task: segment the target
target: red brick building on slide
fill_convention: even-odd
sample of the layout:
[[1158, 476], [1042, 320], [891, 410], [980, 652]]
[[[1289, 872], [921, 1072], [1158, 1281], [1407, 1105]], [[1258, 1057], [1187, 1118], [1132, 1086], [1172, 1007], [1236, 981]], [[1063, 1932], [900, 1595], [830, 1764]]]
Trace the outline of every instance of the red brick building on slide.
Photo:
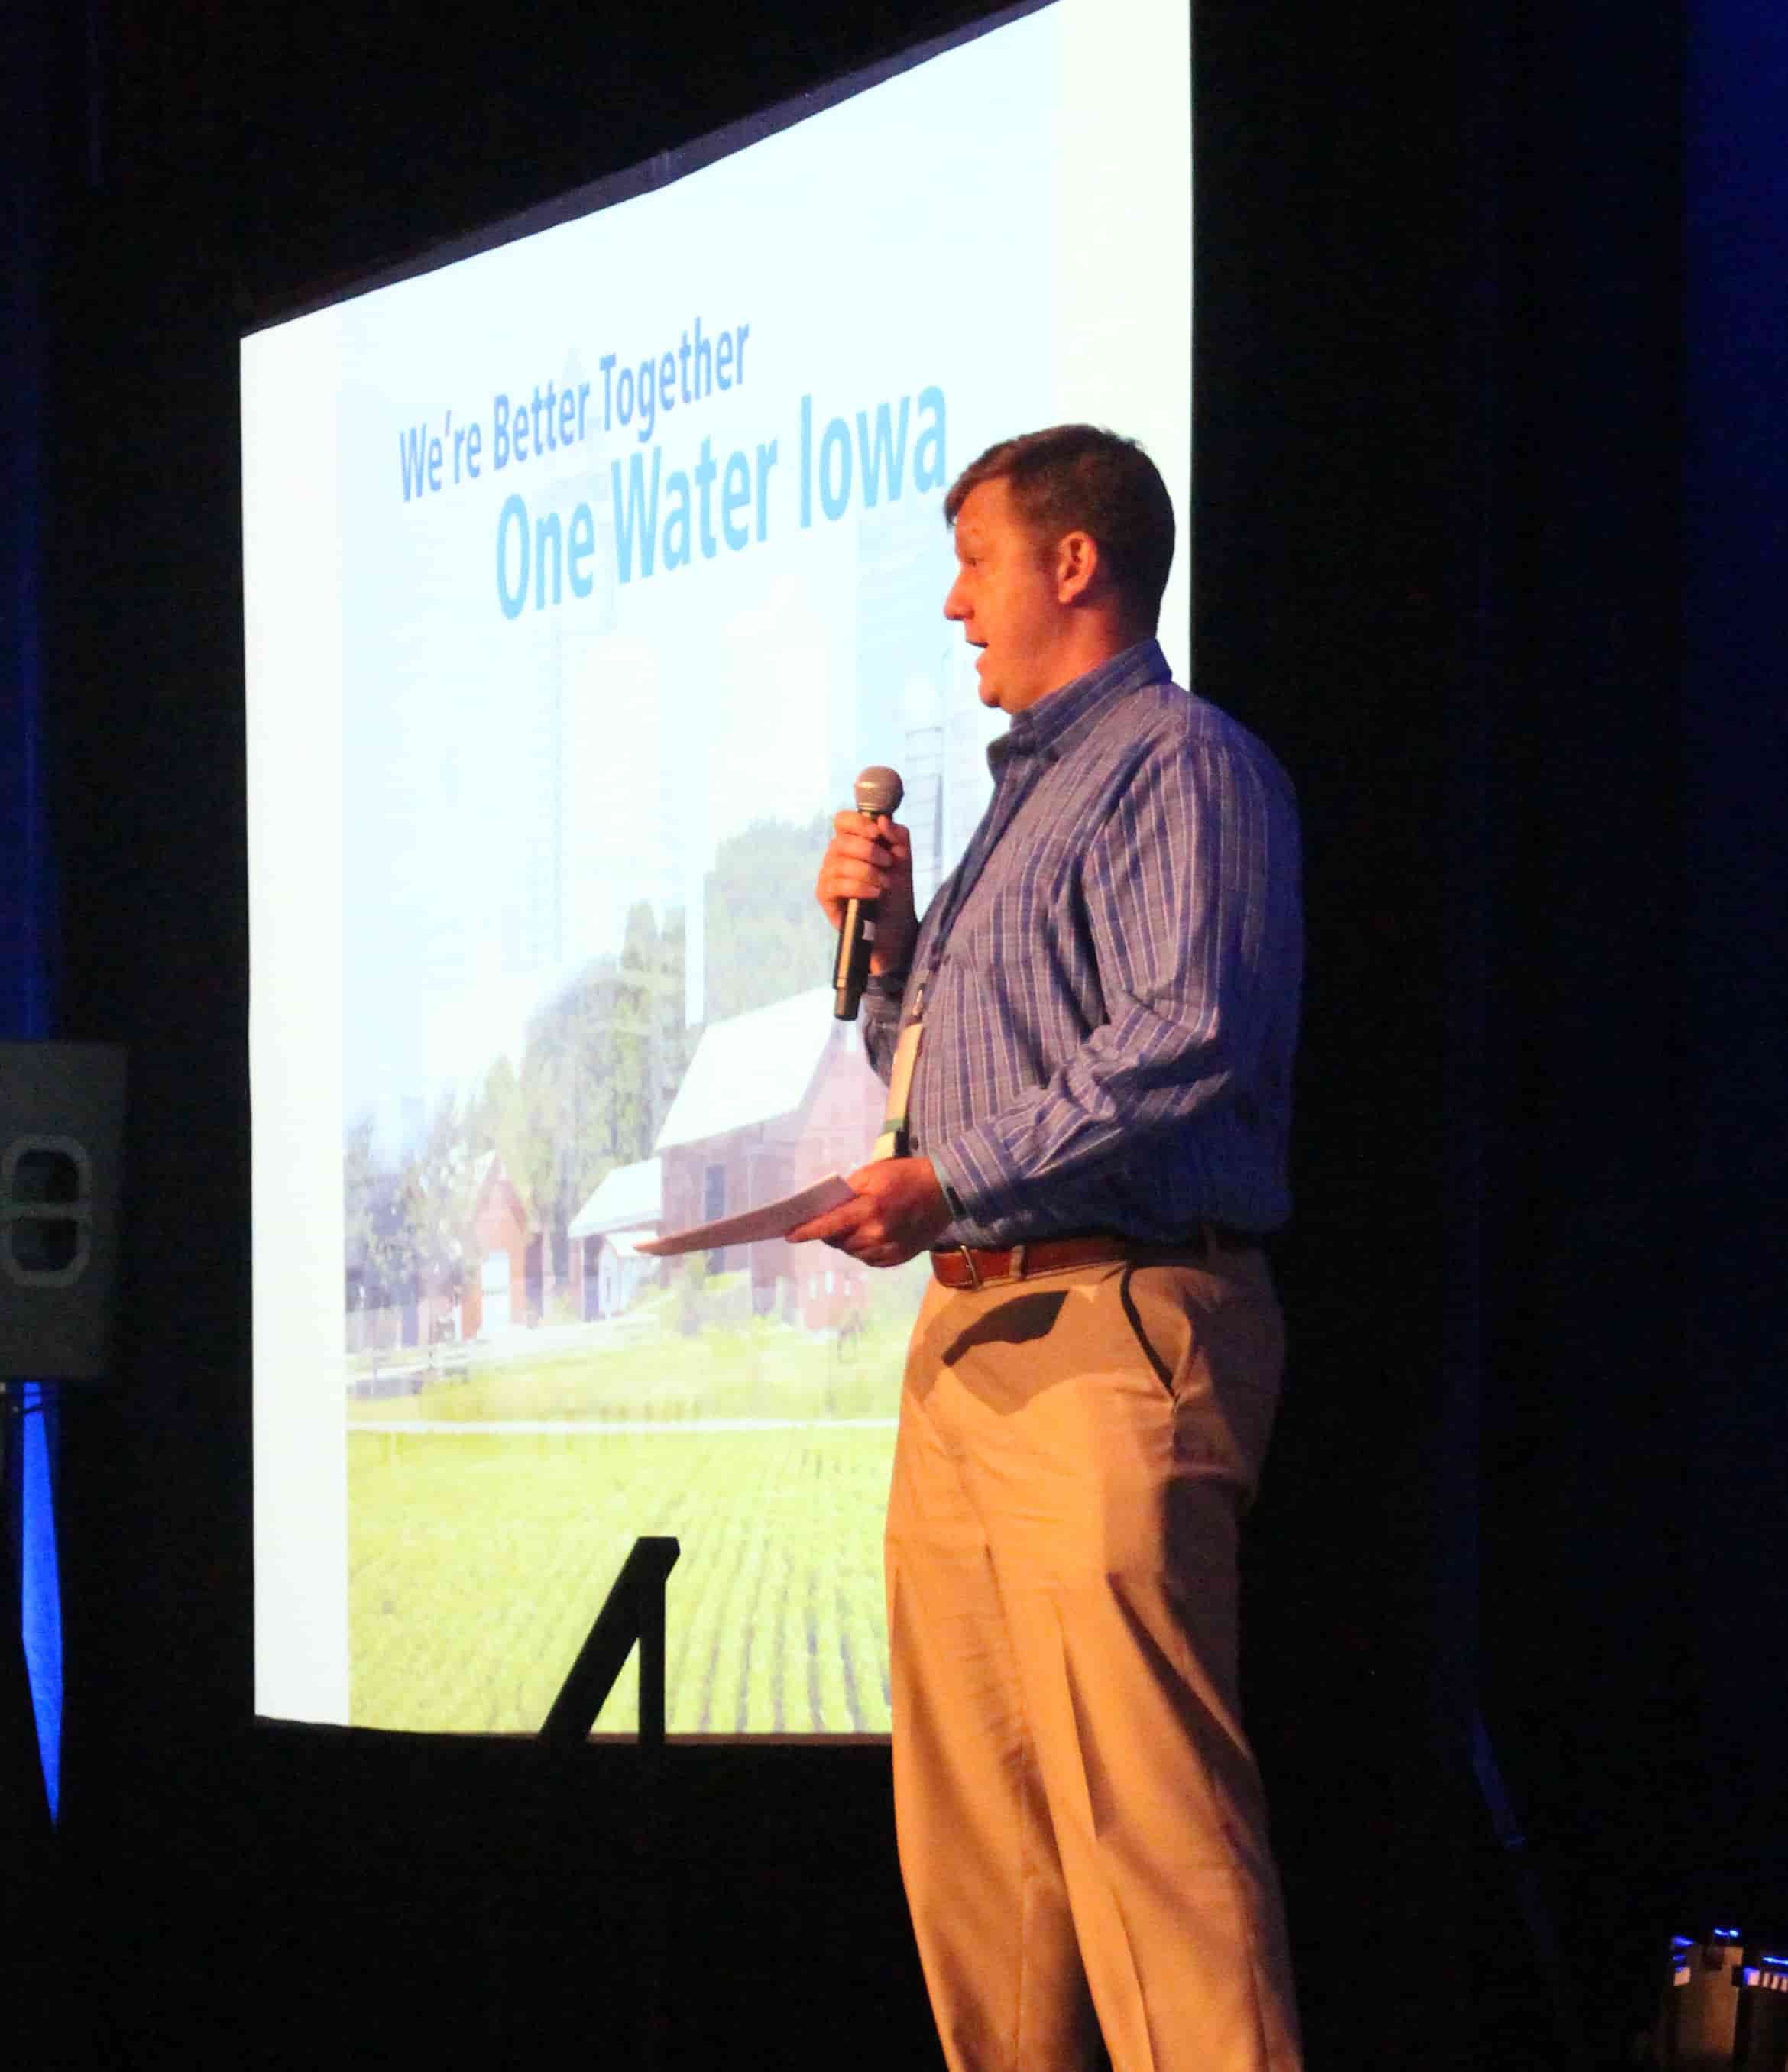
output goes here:
[[[886, 1092], [869, 1067], [856, 1025], [833, 1019], [831, 989], [823, 988], [708, 1025], [659, 1134], [664, 1229], [674, 1231], [775, 1200], [833, 1172], [848, 1173], [868, 1160], [881, 1124]], [[810, 1330], [836, 1330], [861, 1317], [867, 1295], [867, 1270], [827, 1247], [792, 1247], [779, 1239], [719, 1250], [708, 1257], [710, 1272], [749, 1271], [753, 1314], [777, 1314]]]
[[509, 1174], [499, 1153], [493, 1150], [484, 1154], [475, 1169], [471, 1221], [473, 1235], [462, 1295], [460, 1334], [464, 1339], [494, 1336], [539, 1319], [544, 1297], [542, 1232], [527, 1200]]

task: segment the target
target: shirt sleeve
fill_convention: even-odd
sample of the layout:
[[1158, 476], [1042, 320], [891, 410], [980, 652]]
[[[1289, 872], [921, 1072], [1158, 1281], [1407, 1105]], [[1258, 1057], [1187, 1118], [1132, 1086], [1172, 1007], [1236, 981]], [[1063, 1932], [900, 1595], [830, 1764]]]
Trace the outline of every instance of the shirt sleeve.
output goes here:
[[1079, 882], [1106, 1014], [1052, 1075], [994, 1114], [947, 1137], [935, 1147], [972, 1225], [1043, 1221], [1051, 1194], [1130, 1161], [1211, 1107], [1252, 1091], [1263, 1043], [1276, 1017], [1294, 1010], [1299, 951], [1298, 849], [1294, 806], [1281, 779], [1232, 746], [1178, 742], [1156, 748], [1137, 767], [1084, 857]]
[[867, 981], [859, 1008], [860, 1026], [866, 1055], [873, 1070], [885, 1083], [890, 1080], [901, 1017], [907, 974], [884, 976], [871, 976]]

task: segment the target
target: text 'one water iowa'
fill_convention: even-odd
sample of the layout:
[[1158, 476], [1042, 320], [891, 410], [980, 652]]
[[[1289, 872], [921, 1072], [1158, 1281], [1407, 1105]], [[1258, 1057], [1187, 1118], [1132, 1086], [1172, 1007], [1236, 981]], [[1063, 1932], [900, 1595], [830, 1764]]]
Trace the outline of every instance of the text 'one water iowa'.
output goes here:
[[[774, 510], [787, 508], [779, 442], [773, 438], [716, 457], [710, 437], [702, 438], [693, 467], [666, 467], [661, 446], [610, 462], [614, 582], [622, 585], [664, 574], [763, 542], [772, 529]], [[795, 516], [800, 528], [840, 520], [855, 505], [865, 508], [943, 487], [947, 479], [946, 405], [941, 388], [932, 388], [827, 421], [816, 435], [812, 397], [801, 397], [793, 475]], [[597, 518], [587, 501], [568, 511], [532, 513], [519, 489], [506, 500], [498, 516], [495, 558], [498, 602], [507, 619], [591, 595], [597, 583]]]

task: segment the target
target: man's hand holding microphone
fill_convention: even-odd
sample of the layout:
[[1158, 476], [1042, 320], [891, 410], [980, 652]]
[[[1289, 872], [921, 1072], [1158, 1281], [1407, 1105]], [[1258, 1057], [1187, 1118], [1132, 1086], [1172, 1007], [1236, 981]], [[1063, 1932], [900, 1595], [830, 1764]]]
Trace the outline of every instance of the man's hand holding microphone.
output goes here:
[[[908, 968], [917, 934], [910, 832], [890, 817], [900, 796], [899, 779], [890, 771], [869, 769], [857, 780], [857, 809], [839, 812], [818, 874], [815, 895], [841, 939], [834, 980], [840, 1018], [853, 1018], [864, 974], [898, 978]], [[928, 1158], [879, 1159], [847, 1176], [854, 1199], [788, 1232], [789, 1242], [822, 1240], [871, 1266], [893, 1266], [915, 1256], [948, 1225], [952, 1214]]]

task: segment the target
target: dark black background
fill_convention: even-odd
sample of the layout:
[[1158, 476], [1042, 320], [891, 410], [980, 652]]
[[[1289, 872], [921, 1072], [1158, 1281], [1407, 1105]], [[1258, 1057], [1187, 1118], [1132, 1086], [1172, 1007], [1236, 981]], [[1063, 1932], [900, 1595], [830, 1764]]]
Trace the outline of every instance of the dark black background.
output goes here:
[[[1696, 604], [1727, 561], [1684, 559], [1685, 488], [1728, 522], [1705, 414], [1692, 421], [1685, 183], [1720, 116], [1691, 94], [1696, 32], [1733, 6], [1200, 3], [1196, 7], [1195, 682], [1269, 739], [1297, 779], [1306, 821], [1310, 962], [1293, 1228], [1278, 1256], [1293, 1340], [1286, 1406], [1249, 1553], [1248, 1681], [1290, 1901], [1313, 2068], [1612, 2062], [1654, 1997], [1661, 1937], [1716, 1912], [1781, 1923], [1785, 1808], [1777, 1776], [1783, 1445], [1763, 1408], [1780, 1374], [1778, 1174], [1780, 838], [1753, 837], [1784, 761], [1777, 605], [1731, 642]], [[60, 1029], [131, 1046], [130, 1248], [116, 1388], [67, 1408], [63, 1468], [68, 1697], [60, 1863], [69, 1936], [55, 2026], [61, 2062], [316, 2063], [397, 2049], [501, 2063], [577, 2034], [603, 2063], [635, 2062], [631, 1756], [613, 1749], [551, 1778], [508, 1746], [258, 1726], [253, 1722], [247, 934], [236, 384], [239, 333], [294, 299], [638, 161], [968, 18], [968, 8], [787, 5], [775, 12], [231, 6], [116, 0], [80, 11], [24, 6], [14, 88], [43, 262], [45, 681], [60, 880]], [[665, 1819], [673, 1911], [672, 2063], [935, 2062], [893, 1865], [885, 1750], [673, 1749]], [[1480, 1714], [1528, 1844], [1531, 1881], [1498, 1848], [1471, 1728]], [[1562, 2058], [1535, 1894], [1588, 2040]]]

